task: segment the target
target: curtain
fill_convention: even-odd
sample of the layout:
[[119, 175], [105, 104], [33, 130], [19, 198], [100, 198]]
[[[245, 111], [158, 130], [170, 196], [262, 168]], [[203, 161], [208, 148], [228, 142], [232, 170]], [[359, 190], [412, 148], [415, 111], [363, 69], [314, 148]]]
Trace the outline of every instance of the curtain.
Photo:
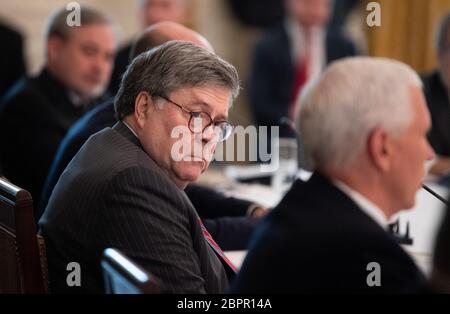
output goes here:
[[[366, 26], [367, 31], [369, 55], [374, 56], [393, 58], [404, 62], [412, 66], [416, 71], [421, 72], [429, 71], [436, 67], [436, 52], [434, 46], [435, 30], [438, 22], [446, 13], [450, 11], [450, 0], [379, 0], [377, 1], [381, 6], [381, 27], [372, 27]], [[366, 3], [372, 2], [366, 0]]]

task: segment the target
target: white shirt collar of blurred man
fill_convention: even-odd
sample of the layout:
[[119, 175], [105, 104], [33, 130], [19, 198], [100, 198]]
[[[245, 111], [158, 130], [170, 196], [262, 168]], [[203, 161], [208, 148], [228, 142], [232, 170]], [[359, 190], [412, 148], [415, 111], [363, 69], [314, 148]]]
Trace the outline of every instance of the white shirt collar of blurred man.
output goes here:
[[[315, 27], [311, 29], [310, 62], [308, 68], [308, 80], [317, 77], [321, 73], [325, 66], [326, 62], [326, 52], [325, 48], [326, 46], [325, 29], [320, 27]], [[290, 51], [292, 59], [294, 65], [297, 66], [306, 53], [305, 50], [305, 40], [303, 27], [296, 21], [292, 18], [288, 17], [285, 21], [285, 25], [290, 45]]]
[[389, 222], [384, 213], [381, 209], [365, 197], [342, 182], [337, 180], [333, 180], [333, 184], [347, 196], [353, 201], [354, 201], [359, 208], [367, 215], [385, 230], [387, 230], [387, 225], [388, 227]]

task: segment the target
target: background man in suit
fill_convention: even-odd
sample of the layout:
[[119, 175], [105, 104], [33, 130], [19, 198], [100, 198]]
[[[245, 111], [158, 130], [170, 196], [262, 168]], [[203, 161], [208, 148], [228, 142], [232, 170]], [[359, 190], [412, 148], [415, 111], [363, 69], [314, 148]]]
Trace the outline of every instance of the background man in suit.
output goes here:
[[23, 51], [23, 39], [20, 33], [6, 25], [0, 24], [0, 40], [2, 43], [2, 48], [0, 51], [0, 69], [2, 69], [0, 75], [0, 100], [7, 90], [19, 79], [26, 74], [26, 69]]
[[450, 84], [450, 13], [443, 18], [438, 27], [436, 39], [436, 46], [439, 65], [439, 68], [434, 71], [423, 78], [424, 88], [426, 98], [432, 121], [432, 128], [429, 134], [429, 139], [431, 144], [436, 152], [437, 156], [429, 172], [439, 175], [447, 174], [450, 170], [450, 102], [449, 98]]
[[293, 119], [297, 97], [305, 84], [320, 73], [327, 64], [337, 59], [355, 54], [355, 46], [342, 35], [331, 30], [327, 31], [326, 26], [332, 12], [332, 0], [284, 0], [287, 18], [283, 23], [268, 30], [257, 43], [254, 50], [249, 85], [250, 104], [257, 124], [263, 126], [280, 126], [280, 136], [292, 136], [293, 132], [289, 126], [280, 122], [285, 118]]
[[[223, 250], [245, 250], [251, 235], [259, 221], [257, 217], [264, 215], [267, 211], [259, 205], [244, 200], [228, 197], [211, 189], [192, 184], [185, 189], [189, 198], [201, 217], [205, 219], [205, 225], [213, 237]], [[60, 145], [46, 182], [41, 200], [40, 211], [35, 218], [39, 219], [48, 202], [52, 191], [62, 173], [72, 159], [89, 137], [102, 129], [113, 126], [117, 121], [114, 110], [114, 99], [112, 98], [106, 102], [90, 111], [77, 122], [72, 127]], [[171, 40], [182, 40], [192, 42], [212, 51], [212, 47], [203, 36], [179, 24], [172, 22], [160, 22], [146, 29], [136, 41], [130, 56], [130, 62], [141, 53]]]
[[450, 293], [450, 225], [450, 211], [447, 206], [447, 211], [445, 215], [437, 237], [435, 248], [433, 256], [433, 269], [431, 279], [431, 283], [436, 292], [443, 293]]
[[[228, 110], [239, 91], [239, 79], [235, 68], [211, 52], [192, 43], [171, 41], [138, 56], [128, 68], [115, 101], [115, 109], [120, 122], [92, 136], [72, 160], [56, 185], [43, 216], [39, 223], [46, 240], [52, 291], [72, 291], [66, 284], [66, 265], [72, 261], [77, 261], [83, 270], [80, 290], [86, 292], [103, 292], [102, 276], [99, 263], [101, 254], [106, 247], [115, 247], [162, 280], [165, 292], [219, 293], [225, 290], [235, 270], [204, 227], [196, 211], [183, 191], [188, 183], [194, 181], [207, 169], [217, 142], [225, 139], [230, 135], [231, 126], [227, 121]], [[187, 145], [182, 149], [175, 149], [181, 142]]]
[[0, 135], [1, 149], [0, 154], [4, 175], [15, 184], [29, 191], [35, 199], [39, 198], [42, 188], [55, 153], [61, 141], [72, 124], [101, 96], [107, 85], [111, 73], [115, 43], [112, 21], [104, 14], [92, 8], [81, 7], [81, 27], [72, 27], [67, 24], [67, 15], [71, 12], [63, 8], [58, 10], [50, 17], [46, 34], [46, 61], [43, 71], [36, 77], [21, 80], [16, 84], [0, 106]]
[[361, 292], [369, 293], [386, 292], [398, 293], [417, 292], [423, 288], [424, 278], [412, 260], [386, 231], [387, 220], [396, 212], [414, 205], [416, 191], [420, 188], [424, 173], [424, 163], [435, 156], [426, 138], [430, 125], [430, 119], [421, 88], [421, 81], [412, 69], [400, 62], [371, 58], [351, 58], [333, 63], [318, 81], [307, 89], [301, 100], [298, 116], [298, 127], [306, 152], [315, 172], [307, 183], [296, 182], [281, 203], [267, 216], [250, 247], [250, 251], [239, 274], [234, 291], [255, 293], [270, 292]]
[[[186, 0], [137, 0], [138, 4], [137, 11], [138, 19], [143, 29], [144, 29], [158, 22], [169, 21], [180, 23], [184, 22], [186, 18]], [[110, 83], [108, 89], [111, 94], [115, 95], [119, 89], [122, 76], [124, 74], [129, 63], [130, 56], [132, 51], [133, 42], [128, 42], [117, 52], [114, 64], [114, 67]]]

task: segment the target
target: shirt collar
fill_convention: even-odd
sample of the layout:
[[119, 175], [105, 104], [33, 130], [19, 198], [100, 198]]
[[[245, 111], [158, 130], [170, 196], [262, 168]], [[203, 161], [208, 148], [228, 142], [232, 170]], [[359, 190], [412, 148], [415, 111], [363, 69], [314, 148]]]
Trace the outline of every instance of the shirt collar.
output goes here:
[[136, 133], [126, 122], [122, 120], [122, 123], [133, 133], [135, 137], [139, 139], [138, 135]]
[[[303, 26], [299, 23], [292, 17], [285, 18], [284, 24], [290, 43], [291, 56], [295, 65], [304, 54], [304, 43], [305, 39], [304, 30]], [[323, 56], [314, 56], [314, 54], [318, 54], [323, 55], [324, 51], [325, 43], [325, 30], [321, 27], [313, 27], [310, 32], [311, 32], [311, 41], [313, 57], [317, 57], [318, 58]]]
[[382, 210], [372, 202], [365, 197], [342, 182], [337, 180], [333, 180], [333, 184], [346, 195], [357, 204], [360, 209], [373, 220], [384, 229], [386, 230], [388, 225], [388, 220]]

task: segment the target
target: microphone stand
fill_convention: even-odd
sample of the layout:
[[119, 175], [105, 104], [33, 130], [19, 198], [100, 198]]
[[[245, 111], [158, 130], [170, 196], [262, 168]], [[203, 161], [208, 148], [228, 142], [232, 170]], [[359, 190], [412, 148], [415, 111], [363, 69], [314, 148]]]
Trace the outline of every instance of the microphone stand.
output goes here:
[[443, 203], [448, 206], [449, 204], [449, 202], [444, 198], [438, 194], [426, 185], [424, 184], [422, 184], [422, 188], [432, 195], [437, 199]]

